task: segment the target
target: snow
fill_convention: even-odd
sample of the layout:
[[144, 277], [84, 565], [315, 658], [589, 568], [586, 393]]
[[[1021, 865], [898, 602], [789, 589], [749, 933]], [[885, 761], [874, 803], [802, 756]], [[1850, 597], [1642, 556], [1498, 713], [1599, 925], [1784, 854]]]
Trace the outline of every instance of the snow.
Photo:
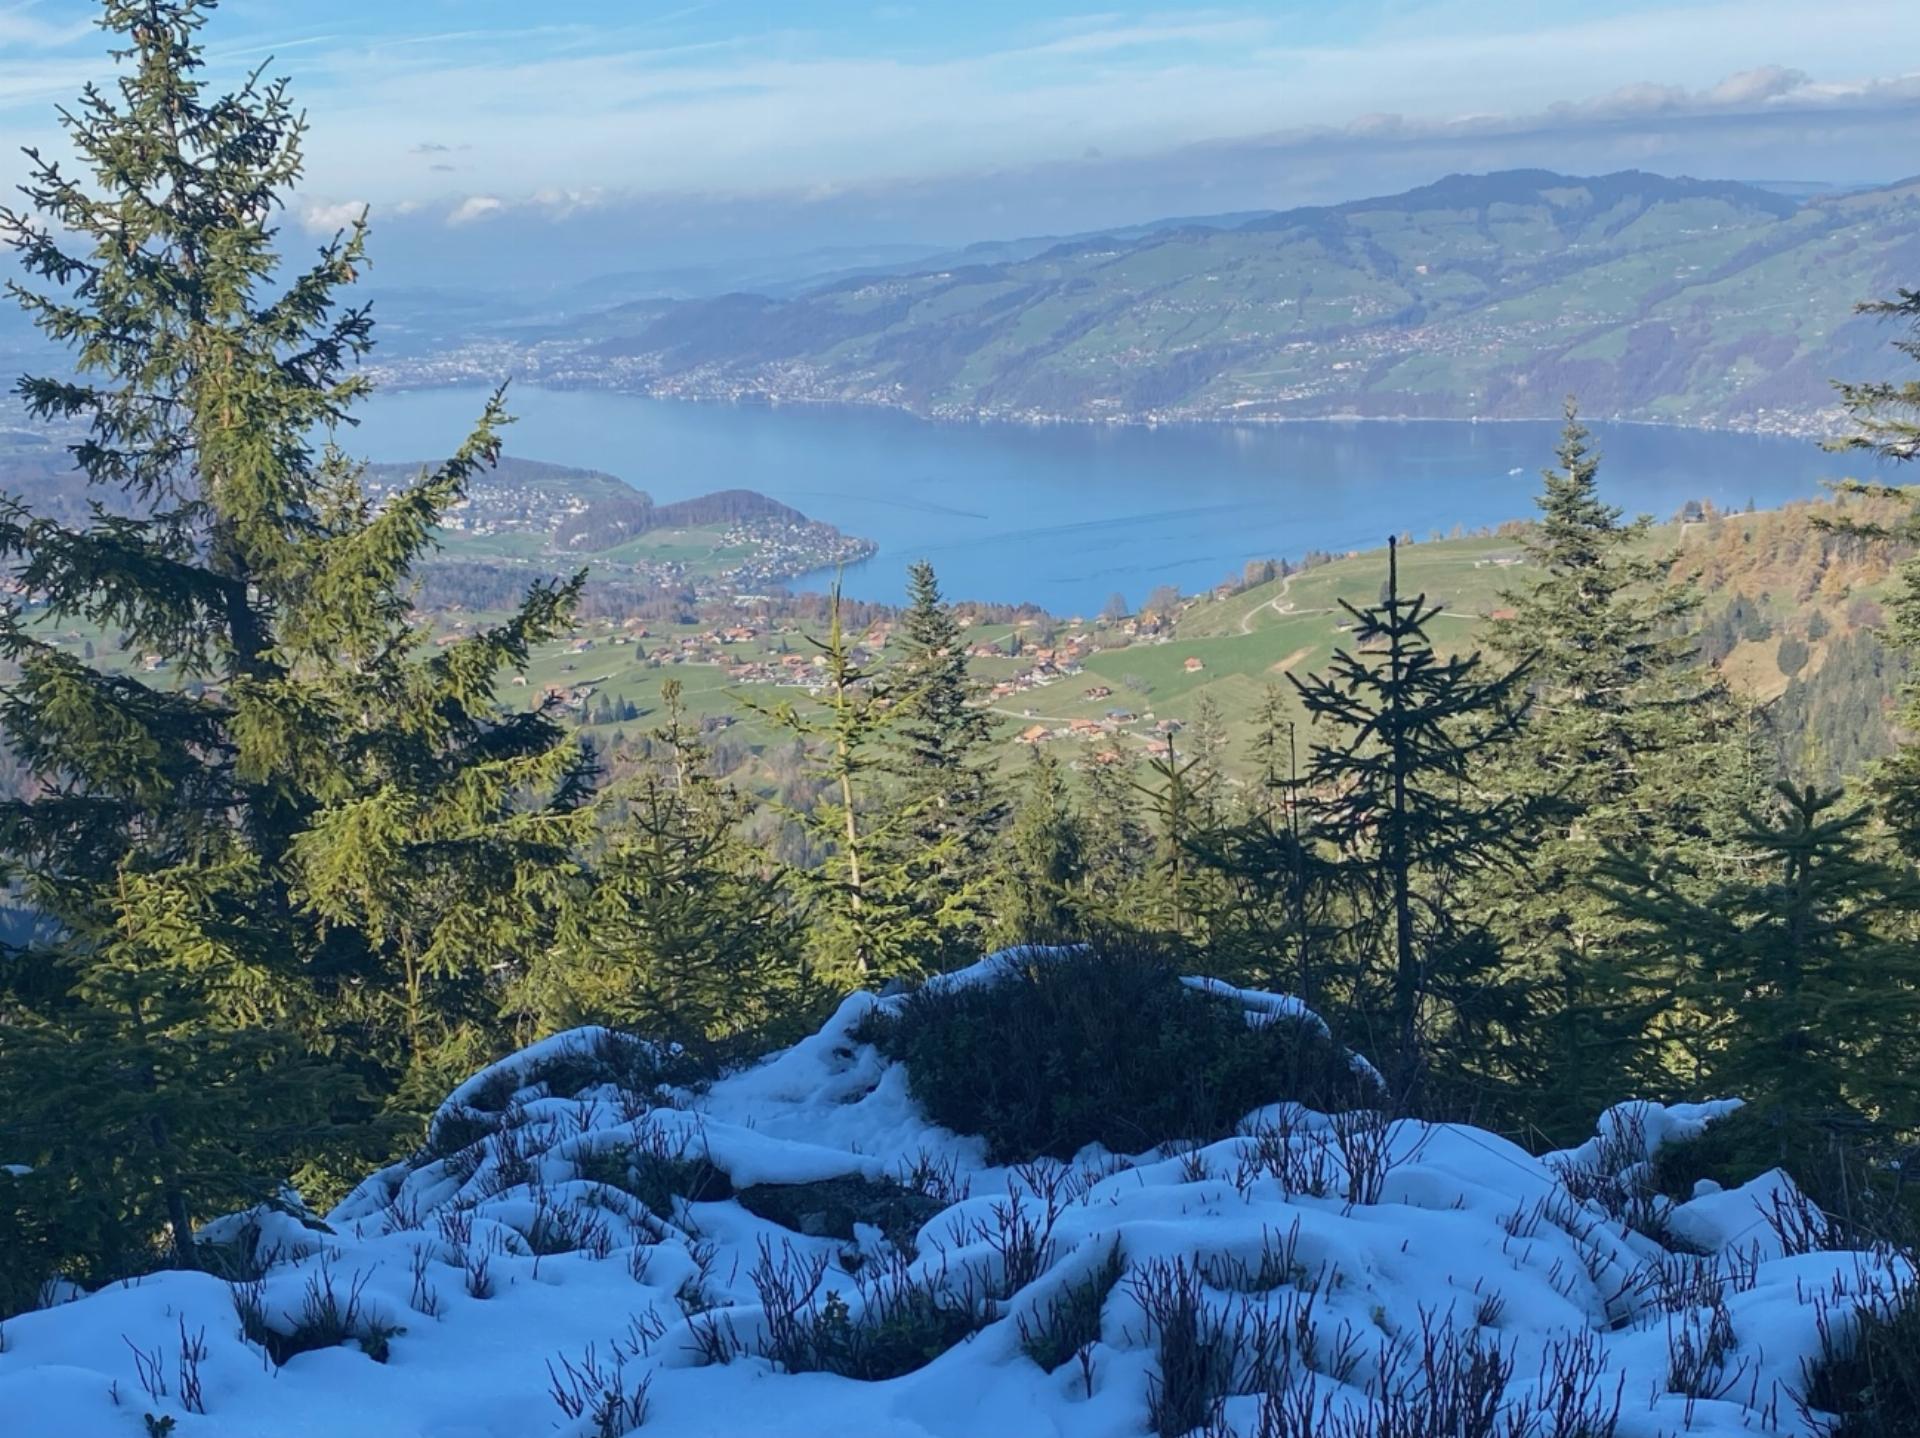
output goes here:
[[[176, 1438], [586, 1438], [603, 1431], [590, 1413], [568, 1418], [548, 1390], [587, 1370], [629, 1397], [645, 1383], [644, 1433], [680, 1438], [863, 1434], [876, 1438], [1093, 1437], [1146, 1432], [1168, 1285], [1185, 1284], [1202, 1319], [1240, 1335], [1223, 1423], [1242, 1436], [1258, 1431], [1258, 1335], [1290, 1334], [1275, 1381], [1329, 1415], [1364, 1409], [1370, 1388], [1421, 1380], [1409, 1357], [1434, 1337], [1499, 1349], [1513, 1361], [1512, 1405], [1564, 1388], [1576, 1357], [1602, 1400], [1619, 1393], [1621, 1437], [1815, 1433], [1794, 1403], [1822, 1328], [1900, 1276], [1891, 1256], [1800, 1249], [1792, 1218], [1810, 1213], [1784, 1172], [1672, 1205], [1634, 1183], [1661, 1144], [1693, 1136], [1737, 1105], [1621, 1105], [1580, 1148], [1542, 1158], [1475, 1128], [1267, 1106], [1220, 1142], [1123, 1156], [1090, 1149], [1068, 1164], [989, 1167], [982, 1140], [933, 1126], [912, 1100], [903, 1070], [852, 1037], [867, 1014], [905, 1001], [857, 993], [813, 1037], [703, 1091], [598, 1084], [564, 1096], [556, 1075], [598, 1056], [647, 1058], [649, 1046], [602, 1029], [559, 1034], [477, 1074], [448, 1097], [433, 1125], [448, 1151], [376, 1172], [324, 1218], [286, 1201], [208, 1225], [202, 1236], [253, 1252], [264, 1271], [251, 1285], [177, 1271], [115, 1286], [7, 1322], [0, 1357], [0, 1429], [10, 1438], [141, 1438], [145, 1414], [174, 1419]], [[916, 1371], [881, 1381], [786, 1371], [758, 1350], [782, 1316], [761, 1306], [768, 1261], [826, 1261], [816, 1301], [835, 1294], [857, 1324], [890, 1274], [992, 1302], [990, 1321]], [[606, 1178], [632, 1155], [717, 1169], [736, 1191], [751, 1185], [909, 1179], [931, 1197], [915, 1235], [857, 1223], [851, 1239], [794, 1234], [716, 1191], [658, 1213]], [[1118, 1252], [1125, 1272], [1100, 1309], [1098, 1342], [1049, 1374], [1023, 1352], [1022, 1335]], [[350, 1341], [276, 1358], [242, 1330], [288, 1334], [329, 1305]], [[1320, 1020], [1294, 999], [1196, 982], [1259, 1022]], [[983, 984], [1059, 950], [995, 954], [937, 984]], [[1678, 1376], [1685, 1353], [1708, 1353], [1688, 1382]]]

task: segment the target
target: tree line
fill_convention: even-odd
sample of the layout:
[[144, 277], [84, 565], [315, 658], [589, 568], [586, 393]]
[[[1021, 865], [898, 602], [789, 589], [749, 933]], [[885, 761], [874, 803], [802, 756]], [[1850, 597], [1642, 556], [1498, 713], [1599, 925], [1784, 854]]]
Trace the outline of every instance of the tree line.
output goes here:
[[[1643, 528], [1598, 498], [1598, 459], [1572, 410], [1526, 539], [1531, 564], [1480, 654], [1442, 653], [1426, 633], [1437, 605], [1403, 588], [1391, 546], [1378, 602], [1348, 608], [1345, 643], [1324, 673], [1289, 681], [1310, 722], [1270, 694], [1245, 783], [1231, 778], [1217, 722], [1147, 758], [1034, 751], [1025, 773], [1001, 774], [952, 611], [923, 563], [889, 657], [862, 661], [837, 595], [821, 602], [819, 698], [767, 709], [797, 755], [795, 783], [764, 799], [728, 783], [670, 683], [642, 760], [615, 779], [552, 709], [509, 713], [496, 695], [533, 646], [568, 631], [583, 578], [532, 584], [500, 623], [442, 647], [424, 643], [411, 583], [442, 518], [499, 450], [507, 403], [497, 394], [453, 454], [375, 506], [341, 441], [366, 385], [372, 314], [345, 298], [368, 262], [364, 217], [283, 279], [274, 219], [300, 168], [304, 123], [280, 81], [209, 95], [200, 77], [206, 0], [108, 0], [123, 76], [66, 117], [79, 171], [33, 155], [27, 207], [0, 220], [29, 280], [10, 289], [45, 332], [74, 351], [74, 376], [25, 378], [18, 390], [36, 416], [85, 426], [73, 460], [110, 503], [78, 521], [0, 499], [0, 551], [21, 595], [169, 656], [184, 684], [110, 674], [47, 641], [18, 598], [0, 616], [0, 652], [21, 676], [0, 695], [0, 730], [31, 783], [0, 806], [0, 859], [32, 921], [0, 953], [0, 1310], [53, 1271], [89, 1284], [164, 1263], [198, 1265], [197, 1222], [297, 1185], [315, 1199], [420, 1140], [423, 1118], [453, 1083], [511, 1046], [586, 1021], [674, 1040], [693, 1074], [799, 1034], [842, 992], [952, 969], [992, 947], [1127, 933], [1222, 979], [1295, 991], [1380, 1068], [1407, 1111], [1470, 1116], [1543, 1141], [1579, 1135], [1615, 1099], [1742, 1093], [1794, 1134], [1848, 1128], [1893, 1146], [1920, 1136], [1919, 744], [1905, 744], [1852, 796], [1777, 780], [1767, 736], [1685, 638], [1698, 595], [1645, 553]], [[1912, 458], [1920, 385], [1847, 388], [1859, 448]], [[1920, 567], [1908, 564], [1892, 615], [1896, 643], [1920, 645]], [[781, 858], [764, 841], [774, 819], [805, 834], [805, 863]], [[1920, 325], [1920, 296], [1902, 295], [1891, 312]]]

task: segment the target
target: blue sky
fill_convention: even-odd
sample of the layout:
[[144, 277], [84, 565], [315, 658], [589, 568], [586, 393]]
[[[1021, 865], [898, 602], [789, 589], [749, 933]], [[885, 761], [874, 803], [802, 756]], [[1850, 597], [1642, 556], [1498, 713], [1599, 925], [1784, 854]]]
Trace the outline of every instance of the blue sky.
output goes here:
[[[366, 202], [403, 253], [464, 265], [541, 235], [572, 264], [651, 263], [837, 244], [959, 242], [988, 236], [1069, 231], [1166, 215], [1287, 206], [1400, 188], [1454, 170], [1529, 164], [1584, 172], [1625, 166], [1739, 178], [1892, 179], [1920, 165], [1920, 4], [1902, 0], [1307, 0], [1134, 8], [1069, 0], [512, 0], [224, 0], [207, 33], [221, 70], [273, 56], [315, 121], [308, 178], [295, 212], [315, 230]], [[49, 138], [51, 105], [106, 68], [90, 0], [0, 0], [0, 153]]]

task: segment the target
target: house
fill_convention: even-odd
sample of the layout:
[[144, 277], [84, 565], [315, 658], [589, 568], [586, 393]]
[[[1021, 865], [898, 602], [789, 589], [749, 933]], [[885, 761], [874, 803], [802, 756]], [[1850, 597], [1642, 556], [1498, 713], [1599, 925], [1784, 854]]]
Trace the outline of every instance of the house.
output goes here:
[[1131, 711], [1120, 709], [1107, 711], [1106, 718], [1116, 724], [1124, 724], [1133, 722], [1135, 717]]
[[1051, 732], [1045, 724], [1034, 724], [1021, 731], [1017, 737], [1016, 742], [1030, 745], [1037, 744], [1047, 739]]
[[1069, 729], [1074, 736], [1081, 737], [1089, 737], [1096, 736], [1104, 732], [1101, 725], [1092, 720], [1081, 718], [1070, 720]]
[[1113, 692], [1111, 687], [1103, 684], [1098, 684], [1086, 689], [1084, 697], [1095, 700], [1104, 699], [1111, 696]]
[[1203, 671], [1205, 667], [1204, 663], [1198, 656], [1189, 656], [1184, 661], [1183, 667], [1186, 673], [1197, 673]]

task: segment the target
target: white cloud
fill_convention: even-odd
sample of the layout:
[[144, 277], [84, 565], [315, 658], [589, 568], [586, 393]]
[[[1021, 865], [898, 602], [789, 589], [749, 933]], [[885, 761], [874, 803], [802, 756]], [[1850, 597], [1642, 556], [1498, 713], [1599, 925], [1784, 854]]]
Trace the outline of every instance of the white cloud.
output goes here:
[[349, 200], [344, 202], [308, 204], [302, 211], [301, 220], [306, 229], [315, 233], [330, 234], [349, 227], [357, 221], [368, 209], [367, 201]]
[[506, 209], [506, 202], [494, 195], [473, 195], [460, 202], [447, 216], [447, 223], [453, 227], [473, 223]]
[[1811, 79], [1803, 70], [1770, 65], [1733, 74], [1710, 89], [1704, 97], [1709, 103], [1727, 105], [1751, 104], [1780, 98], [1803, 88]]

